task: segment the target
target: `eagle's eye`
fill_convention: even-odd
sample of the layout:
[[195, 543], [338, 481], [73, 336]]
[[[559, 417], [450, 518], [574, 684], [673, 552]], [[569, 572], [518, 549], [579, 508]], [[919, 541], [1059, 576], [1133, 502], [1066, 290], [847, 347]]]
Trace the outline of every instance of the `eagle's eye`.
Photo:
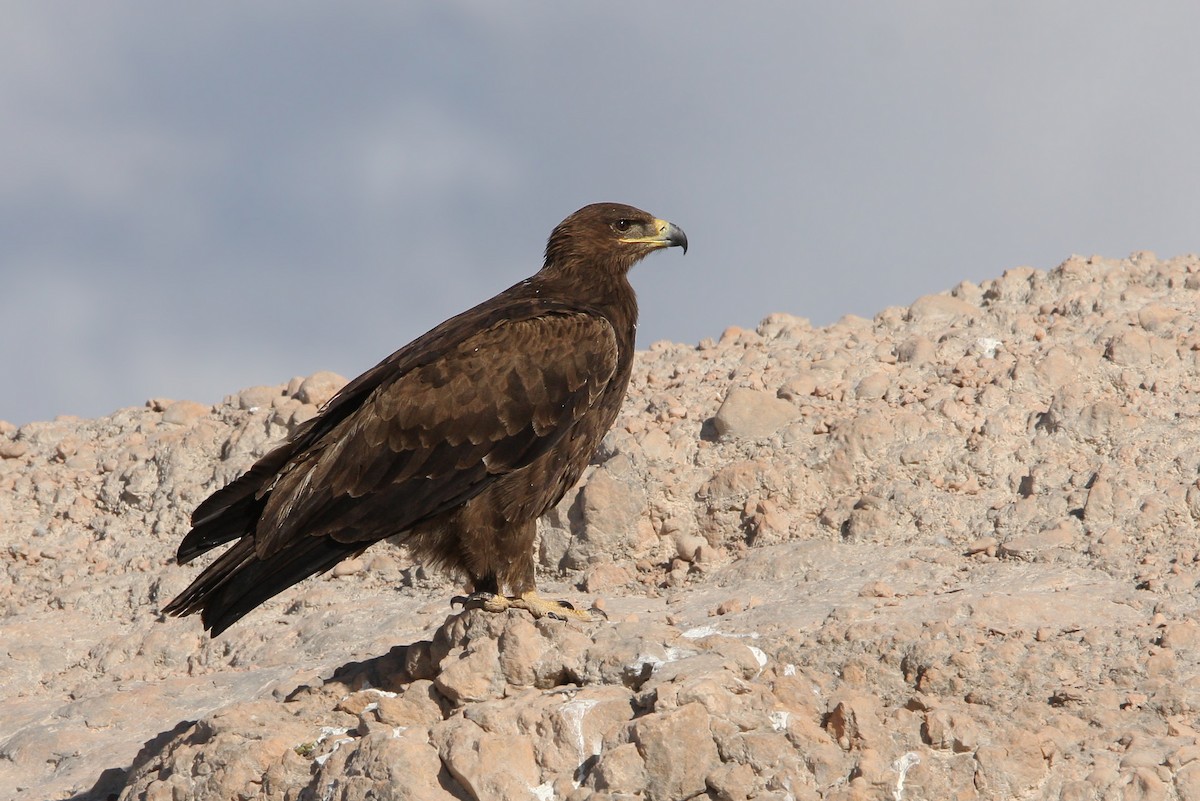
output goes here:
[[619, 219], [614, 225], [615, 229], [619, 232], [623, 233], [628, 231], [633, 224], [631, 220], [625, 219]]

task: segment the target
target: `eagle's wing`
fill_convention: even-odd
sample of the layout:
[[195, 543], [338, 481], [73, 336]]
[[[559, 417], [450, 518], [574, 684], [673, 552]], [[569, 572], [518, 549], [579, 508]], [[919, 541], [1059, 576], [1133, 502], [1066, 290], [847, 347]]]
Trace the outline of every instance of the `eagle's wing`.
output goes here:
[[255, 552], [261, 560], [310, 537], [328, 537], [339, 543], [369, 543], [394, 534], [467, 501], [498, 476], [525, 466], [552, 448], [592, 408], [614, 375], [618, 357], [615, 333], [606, 319], [583, 313], [555, 313], [522, 320], [501, 322], [461, 340], [436, 358], [381, 383], [359, 407], [287, 464], [271, 488], [256, 529]]

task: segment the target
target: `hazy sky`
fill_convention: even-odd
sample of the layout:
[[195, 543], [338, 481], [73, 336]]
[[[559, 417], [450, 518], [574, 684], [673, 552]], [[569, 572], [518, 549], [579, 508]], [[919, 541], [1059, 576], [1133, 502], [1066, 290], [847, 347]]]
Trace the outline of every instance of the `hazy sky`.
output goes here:
[[0, 44], [0, 418], [19, 424], [62, 414], [96, 416], [158, 396], [213, 402], [238, 389], [329, 369], [351, 377], [443, 319], [535, 272], [550, 228], [582, 204], [602, 200], [628, 201], [684, 227], [692, 249], [651, 256], [631, 276], [641, 298], [640, 347], [662, 338], [691, 343], [782, 310], [825, 324], [847, 313], [864, 315], [1023, 264], [1049, 269], [1074, 252], [1119, 257], [1144, 248], [1165, 257], [1200, 250], [1200, 4], [1075, 2], [715, 3], [436, 2], [62, 3], [7, 4]]

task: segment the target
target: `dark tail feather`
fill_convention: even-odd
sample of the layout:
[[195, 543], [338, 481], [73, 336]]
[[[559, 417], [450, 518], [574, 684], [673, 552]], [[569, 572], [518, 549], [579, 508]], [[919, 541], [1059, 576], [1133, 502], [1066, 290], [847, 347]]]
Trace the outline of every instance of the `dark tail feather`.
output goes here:
[[164, 613], [176, 616], [186, 616], [199, 611], [205, 628], [215, 637], [266, 600], [308, 577], [332, 568], [336, 563], [362, 550], [362, 543], [343, 544], [326, 537], [312, 537], [296, 543], [264, 560], [255, 555], [253, 538], [247, 537], [230, 548], [207, 568], [181, 593], [163, 609]]
[[196, 508], [191, 517], [191, 523], [197, 524], [221, 514], [226, 509], [245, 499], [254, 497], [268, 480], [272, 480], [291, 455], [292, 447], [289, 443], [265, 455], [243, 474], [212, 494]]
[[211, 495], [196, 508], [191, 517], [192, 529], [183, 539], [177, 551], [177, 564], [184, 564], [213, 548], [252, 532], [265, 503], [264, 485], [269, 485], [294, 450], [289, 443], [267, 454], [242, 475]]
[[264, 505], [264, 501], [257, 500], [252, 496], [238, 501], [235, 505], [223, 508], [214, 516], [202, 519], [196, 523], [182, 541], [177, 551], [177, 563], [183, 565], [213, 548], [253, 532]]

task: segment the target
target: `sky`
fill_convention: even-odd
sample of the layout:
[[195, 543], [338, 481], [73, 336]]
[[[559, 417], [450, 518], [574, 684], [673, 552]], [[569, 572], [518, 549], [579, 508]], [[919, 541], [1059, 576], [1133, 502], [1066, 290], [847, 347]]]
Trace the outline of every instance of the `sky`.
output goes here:
[[0, 39], [0, 418], [18, 425], [61, 415], [98, 416], [157, 397], [214, 402], [239, 389], [330, 369], [351, 378], [439, 322], [537, 271], [551, 227], [574, 210], [595, 200], [631, 203], [683, 227], [691, 249], [653, 254], [631, 276], [641, 304], [639, 348], [664, 339], [691, 344], [782, 311], [826, 325], [846, 314], [866, 315], [1024, 264], [1048, 270], [1074, 253], [1119, 258], [1147, 249], [1163, 258], [1200, 251], [1200, 5], [1193, 2], [922, 2], [827, 3], [378, 1], [169, 4], [44, 2], [7, 5]]

